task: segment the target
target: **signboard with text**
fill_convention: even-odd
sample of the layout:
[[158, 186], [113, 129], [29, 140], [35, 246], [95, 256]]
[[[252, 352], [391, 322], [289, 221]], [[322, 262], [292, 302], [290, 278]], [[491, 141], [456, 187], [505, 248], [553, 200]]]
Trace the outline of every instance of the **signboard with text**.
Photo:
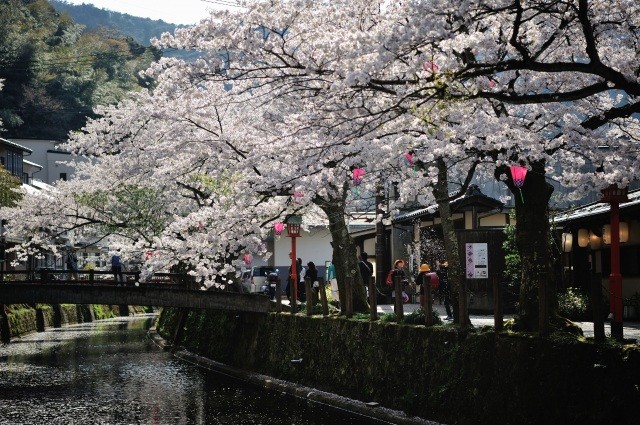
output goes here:
[[466, 277], [469, 279], [488, 279], [488, 247], [487, 243], [465, 243], [466, 263]]

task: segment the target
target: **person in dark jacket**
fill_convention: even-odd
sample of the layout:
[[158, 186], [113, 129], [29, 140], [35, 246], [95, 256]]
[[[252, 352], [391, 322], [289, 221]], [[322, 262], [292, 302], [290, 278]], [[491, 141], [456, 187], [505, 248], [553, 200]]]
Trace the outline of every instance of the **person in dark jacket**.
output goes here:
[[[306, 291], [306, 282], [309, 282], [311, 286], [313, 294], [317, 293], [317, 288], [315, 288], [314, 284], [318, 279], [318, 271], [314, 263], [311, 261], [307, 263], [307, 268], [304, 275], [305, 289]], [[303, 301], [307, 300], [305, 294], [305, 298]]]
[[[394, 262], [394, 267], [392, 271], [392, 276], [395, 281], [396, 277], [401, 283], [402, 293], [405, 294], [404, 289], [408, 282], [405, 271], [404, 272], [405, 260], [399, 259]], [[391, 296], [395, 298], [395, 286]], [[404, 296], [402, 301], [405, 301]]]
[[443, 298], [443, 304], [444, 304], [447, 316], [444, 320], [453, 320], [450, 298], [450, 290], [448, 282], [448, 264], [447, 260], [442, 263], [436, 260], [436, 273], [439, 278], [439, 289], [440, 293]]
[[[293, 281], [292, 268], [291, 265], [288, 269], [288, 276], [285, 292], [290, 302], [293, 296], [292, 291], [292, 283]], [[297, 287], [298, 299], [300, 299], [300, 273], [302, 269], [302, 261], [299, 257], [296, 262], [296, 273], [297, 277], [296, 281], [297, 283]], [[292, 254], [290, 251], [289, 255], [290, 261], [292, 258]]]
[[368, 295], [368, 290], [372, 275], [373, 275], [373, 264], [368, 261], [368, 255], [366, 252], [362, 252], [360, 256], [359, 268], [365, 290], [364, 292]]

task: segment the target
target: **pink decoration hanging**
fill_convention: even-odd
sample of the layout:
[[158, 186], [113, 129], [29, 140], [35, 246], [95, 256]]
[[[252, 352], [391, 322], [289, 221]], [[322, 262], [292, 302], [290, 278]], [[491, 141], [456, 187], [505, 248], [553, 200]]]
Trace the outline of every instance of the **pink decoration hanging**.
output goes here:
[[410, 152], [406, 152], [404, 156], [409, 166], [413, 166], [414, 165], [413, 158], [413, 154]]
[[354, 186], [358, 186], [361, 184], [365, 171], [363, 168], [356, 168], [352, 170], [353, 178], [353, 184]]
[[284, 229], [284, 223], [280, 222], [278, 222], [274, 224], [274, 231], [275, 235], [280, 236], [282, 233]]
[[519, 189], [521, 197], [522, 203], [524, 204], [523, 194], [521, 189], [524, 184], [527, 172], [527, 168], [522, 166], [518, 166], [512, 165], [510, 168], [512, 178], [515, 186]]
[[251, 256], [249, 253], [245, 253], [243, 257], [243, 259], [245, 263], [246, 266], [249, 267], [251, 266], [252, 260]]
[[304, 196], [304, 194], [303, 193], [298, 191], [294, 191], [293, 197], [294, 199], [294, 204], [296, 205], [300, 205], [300, 201]]

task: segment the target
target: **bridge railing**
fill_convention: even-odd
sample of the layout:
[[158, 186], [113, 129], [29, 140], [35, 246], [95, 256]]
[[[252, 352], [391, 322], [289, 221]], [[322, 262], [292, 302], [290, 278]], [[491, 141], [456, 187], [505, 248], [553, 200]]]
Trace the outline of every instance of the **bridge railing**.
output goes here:
[[52, 283], [63, 284], [118, 285], [172, 286], [182, 288], [197, 289], [189, 276], [183, 273], [157, 272], [143, 281], [140, 280], [140, 272], [135, 271], [115, 273], [110, 271], [83, 270], [76, 272], [68, 270], [53, 269], [45, 268], [47, 269], [0, 271], [0, 282], [5, 283]]

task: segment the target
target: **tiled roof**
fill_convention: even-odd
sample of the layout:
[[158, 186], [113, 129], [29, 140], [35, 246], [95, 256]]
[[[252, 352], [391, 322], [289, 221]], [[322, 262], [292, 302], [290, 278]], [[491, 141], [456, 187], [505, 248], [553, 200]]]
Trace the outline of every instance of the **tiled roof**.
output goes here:
[[[589, 217], [609, 212], [611, 206], [607, 203], [596, 202], [562, 212], [554, 217], [554, 221], [557, 223], [561, 223]], [[640, 205], [640, 190], [636, 190], [628, 194], [629, 202], [620, 204], [621, 209], [627, 208], [636, 205]]]

